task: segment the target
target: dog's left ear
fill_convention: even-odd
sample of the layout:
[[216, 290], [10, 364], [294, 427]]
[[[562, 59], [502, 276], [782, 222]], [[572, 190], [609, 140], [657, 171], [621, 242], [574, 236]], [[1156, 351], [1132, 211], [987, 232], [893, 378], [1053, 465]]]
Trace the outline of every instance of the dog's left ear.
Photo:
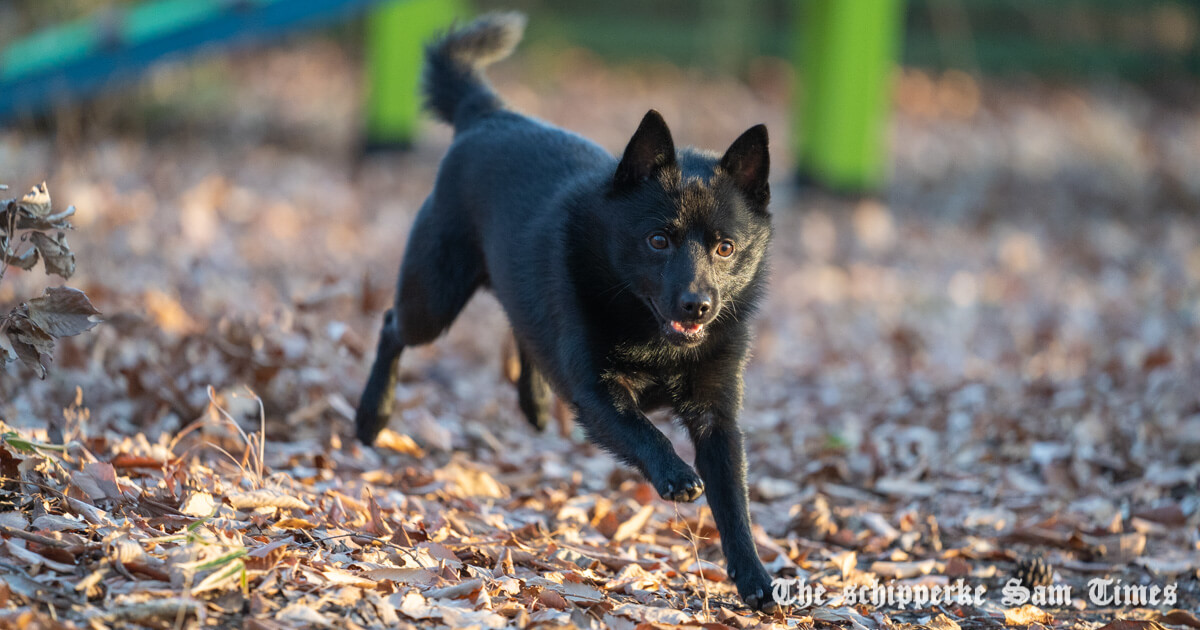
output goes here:
[[751, 201], [764, 207], [768, 204], [770, 196], [768, 181], [769, 167], [768, 137], [766, 125], [760, 124], [749, 129], [734, 141], [721, 160], [720, 168]]

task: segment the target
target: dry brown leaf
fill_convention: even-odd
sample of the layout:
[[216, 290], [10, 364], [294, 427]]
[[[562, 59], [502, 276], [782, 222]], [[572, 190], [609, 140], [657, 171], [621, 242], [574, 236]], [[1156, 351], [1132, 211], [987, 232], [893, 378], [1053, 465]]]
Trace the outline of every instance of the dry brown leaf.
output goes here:
[[321, 576], [330, 584], [337, 585], [344, 585], [364, 589], [373, 589], [377, 586], [377, 582], [351, 572], [336, 568], [326, 568], [320, 571]]
[[876, 624], [853, 609], [848, 607], [833, 608], [827, 607], [815, 607], [811, 612], [813, 619], [842, 626], [847, 626], [854, 630], [870, 630], [876, 627]]
[[1015, 626], [1026, 626], [1036, 623], [1049, 625], [1053, 623], [1053, 617], [1048, 613], [1034, 605], [1029, 604], [1018, 607], [1005, 609], [1005, 624]]
[[612, 614], [626, 617], [641, 622], [682, 625], [694, 621], [693, 616], [682, 611], [664, 607], [659, 607], [630, 603], [621, 603], [612, 609]]
[[437, 575], [428, 569], [424, 568], [392, 567], [384, 567], [365, 570], [362, 574], [371, 579], [377, 581], [390, 581], [398, 584], [413, 585], [430, 585], [437, 581]]
[[212, 495], [206, 492], [191, 492], [180, 508], [181, 513], [188, 515], [201, 518], [211, 516], [216, 509], [216, 503]]
[[53, 337], [65, 337], [77, 335], [92, 328], [97, 325], [100, 312], [96, 310], [85, 294], [81, 291], [67, 287], [52, 287], [44, 290], [42, 296], [29, 300], [27, 304], [29, 320]]
[[1097, 630], [1167, 630], [1161, 624], [1153, 620], [1129, 619], [1118, 619], [1103, 626]]
[[412, 438], [405, 434], [401, 434], [386, 428], [377, 436], [374, 446], [377, 448], [384, 448], [410, 455], [417, 458], [421, 458], [425, 457], [425, 453]]
[[1194, 612], [1180, 609], [1174, 609], [1161, 615], [1158, 620], [1164, 623], [1186, 626], [1194, 628], [1200, 628], [1200, 620]]
[[435, 588], [424, 591], [424, 595], [429, 598], [444, 599], [454, 599], [470, 597], [479, 592], [483, 587], [483, 581], [479, 578], [465, 580], [459, 583], [439, 588]]
[[900, 579], [910, 578], [931, 573], [936, 567], [936, 561], [931, 559], [921, 561], [899, 562], [877, 561], [872, 563], [868, 571], [876, 574], [883, 578]]
[[547, 588], [539, 592], [537, 600], [540, 605], [557, 610], [565, 610], [570, 607], [569, 602], [559, 593], [553, 590]]
[[700, 576], [707, 580], [718, 582], [723, 582], [728, 580], [728, 576], [726, 572], [720, 565], [704, 560], [699, 560], [692, 562], [686, 566], [685, 570], [689, 572]]
[[436, 606], [431, 605], [422, 594], [413, 590], [394, 595], [388, 600], [398, 612], [411, 619], [415, 620], [436, 619], [441, 618], [441, 613]]
[[858, 558], [857, 552], [852, 551], [847, 551], [835, 555], [829, 559], [829, 563], [838, 570], [842, 578], [850, 576], [856, 569]]
[[155, 625], [167, 622], [171, 623], [202, 614], [203, 603], [195, 599], [170, 597], [138, 602], [125, 603], [98, 610], [88, 616], [89, 621], [98, 624], [109, 624], [120, 627], [128, 623], [151, 624]]
[[232, 493], [225, 497], [234, 508], [242, 509], [275, 508], [309, 510], [309, 506], [302, 499], [290, 495], [280, 490], [272, 488], [264, 488], [256, 490]]
[[930, 621], [929, 626], [932, 630], [960, 630], [960, 625], [952, 619], [944, 614], [938, 614], [935, 618]]
[[293, 625], [323, 627], [333, 627], [333, 623], [305, 602], [295, 601], [280, 610], [275, 615], [275, 620], [286, 624]]
[[18, 356], [26, 366], [38, 373], [39, 378], [44, 378], [46, 371], [42, 363], [43, 358], [48, 358], [53, 351], [54, 345], [54, 338], [31, 321], [27, 316], [20, 314], [3, 319], [4, 332], [7, 337], [6, 352], [10, 351]]
[[157, 561], [157, 559], [152, 559], [139, 542], [123, 537], [118, 537], [108, 542], [108, 557], [113, 560], [122, 564], [139, 563], [150, 564]]
[[654, 506], [650, 504], [643, 506], [633, 515], [618, 526], [612, 537], [613, 542], [620, 542], [625, 540], [642, 531], [648, 521], [654, 512]]
[[[63, 516], [51, 514], [46, 514], [34, 519], [32, 526], [34, 529], [45, 531], [86, 531], [87, 525], [81, 521]], [[0, 524], [8, 524], [3, 522], [3, 518], [0, 518]]]
[[51, 201], [46, 182], [40, 184], [32, 187], [31, 190], [15, 202], [20, 209], [35, 217], [45, 217], [50, 215], [52, 206]]
[[[30, 239], [34, 247], [40, 254], [47, 273], [57, 275], [65, 279], [69, 279], [74, 275], [76, 268], [76, 257], [67, 244], [65, 233], [60, 231], [52, 237], [43, 232], [30, 232]], [[68, 335], [55, 335], [59, 336], [70, 336]], [[91, 306], [90, 301], [87, 306]]]
[[114, 467], [106, 462], [91, 462], [83, 466], [83, 472], [74, 477], [86, 476], [91, 479], [103, 494], [99, 497], [93, 496], [94, 499], [106, 499], [119, 502], [123, 497], [118, 484]]
[[487, 472], [475, 466], [456, 458], [452, 463], [436, 473], [436, 477], [452, 484], [460, 495], [471, 497], [504, 498], [510, 495], [509, 489], [497, 481]]
[[9, 539], [4, 541], [4, 548], [10, 555], [31, 567], [31, 571], [41, 567], [45, 567], [62, 574], [72, 574], [76, 571], [74, 565], [55, 561], [26, 548], [25, 541]]
[[1162, 506], [1156, 508], [1134, 511], [1134, 516], [1146, 520], [1169, 526], [1181, 526], [1186, 524], [1187, 518], [1179, 504], [1174, 503]]
[[1142, 557], [1134, 559], [1133, 563], [1141, 566], [1158, 575], [1179, 575], [1200, 569], [1200, 553], [1183, 554], [1166, 557]]
[[272, 527], [280, 529], [293, 529], [310, 530], [318, 527], [317, 523], [301, 518], [288, 517], [279, 520], [271, 524]]

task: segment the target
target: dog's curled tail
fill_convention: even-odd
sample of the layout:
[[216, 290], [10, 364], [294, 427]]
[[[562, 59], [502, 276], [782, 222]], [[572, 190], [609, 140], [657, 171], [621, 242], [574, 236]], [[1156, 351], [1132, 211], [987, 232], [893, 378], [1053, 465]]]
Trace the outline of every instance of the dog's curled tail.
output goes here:
[[423, 84], [426, 107], [441, 119], [461, 129], [478, 116], [503, 107], [503, 103], [490, 87], [481, 72], [484, 67], [510, 55], [521, 39], [526, 21], [524, 14], [513, 12], [495, 12], [486, 14], [464, 25], [454, 27], [427, 45]]

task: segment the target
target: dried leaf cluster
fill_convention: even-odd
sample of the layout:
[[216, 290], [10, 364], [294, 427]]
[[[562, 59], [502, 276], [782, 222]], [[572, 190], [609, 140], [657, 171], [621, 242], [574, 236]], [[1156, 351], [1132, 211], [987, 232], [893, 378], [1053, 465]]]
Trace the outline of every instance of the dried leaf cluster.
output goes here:
[[[0, 369], [9, 361], [20, 360], [44, 379], [46, 371], [43, 362], [52, 355], [55, 339], [76, 335], [95, 327], [99, 313], [82, 291], [65, 287], [46, 288], [43, 295], [21, 304], [0, 319]], [[47, 273], [68, 279], [75, 273], [75, 258], [66, 241], [65, 231], [72, 228], [68, 219], [75, 214], [74, 206], [54, 214], [46, 184], [42, 183], [21, 198], [0, 202], [4, 209], [0, 214], [0, 275], [1, 282], [9, 265], [29, 271], [41, 260]], [[18, 244], [29, 243], [20, 252]]]

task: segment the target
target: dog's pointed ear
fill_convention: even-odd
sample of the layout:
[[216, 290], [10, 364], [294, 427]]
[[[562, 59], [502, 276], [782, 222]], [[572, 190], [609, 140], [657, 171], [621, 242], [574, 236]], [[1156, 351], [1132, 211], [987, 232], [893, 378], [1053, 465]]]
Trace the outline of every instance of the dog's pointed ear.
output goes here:
[[770, 196], [768, 181], [769, 167], [768, 135], [765, 125], [759, 124], [749, 129], [736, 139], [721, 159], [720, 167], [723, 172], [732, 179], [737, 188], [753, 202], [764, 207], [768, 204]]
[[675, 150], [671, 134], [661, 114], [652, 109], [644, 117], [625, 150], [614, 177], [614, 188], [621, 189], [634, 185], [655, 174], [664, 167], [676, 165]]

